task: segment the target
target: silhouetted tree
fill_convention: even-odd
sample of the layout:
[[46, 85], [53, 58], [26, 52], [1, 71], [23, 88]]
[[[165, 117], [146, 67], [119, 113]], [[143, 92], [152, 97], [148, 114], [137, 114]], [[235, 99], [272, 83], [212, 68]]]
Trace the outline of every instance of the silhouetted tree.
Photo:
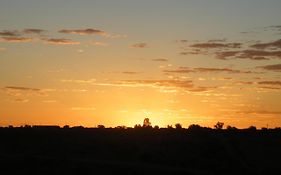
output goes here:
[[104, 125], [98, 125], [97, 128], [102, 129], [106, 128], [105, 127]]
[[202, 127], [200, 125], [196, 124], [191, 124], [188, 128], [188, 130], [194, 130], [194, 131], [202, 129]]
[[223, 129], [223, 127], [224, 123], [220, 122], [217, 122], [214, 126], [215, 129]]
[[175, 126], [176, 129], [182, 129], [182, 125], [180, 123], [176, 123]]
[[149, 118], [145, 118], [143, 123], [143, 127], [146, 128], [147, 127], [151, 127], [151, 121], [150, 123]]
[[229, 125], [225, 128], [228, 130], [237, 130], [237, 128], [235, 127], [233, 127]]
[[256, 127], [255, 126], [251, 126], [246, 130], [252, 131], [256, 131]]
[[117, 129], [126, 129], [127, 127], [123, 125], [121, 126], [114, 127]]
[[169, 129], [173, 129], [173, 126], [171, 125], [167, 125], [168, 130]]
[[63, 126], [64, 129], [69, 129], [71, 127], [68, 125]]
[[156, 125], [155, 124], [154, 129], [159, 129], [159, 127], [160, 126]]
[[135, 124], [134, 128], [141, 128], [143, 127], [139, 124]]

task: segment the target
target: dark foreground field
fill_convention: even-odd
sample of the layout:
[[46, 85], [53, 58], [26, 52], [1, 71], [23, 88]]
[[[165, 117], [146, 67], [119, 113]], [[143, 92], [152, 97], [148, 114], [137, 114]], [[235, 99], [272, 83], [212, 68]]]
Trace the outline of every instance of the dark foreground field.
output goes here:
[[1, 174], [38, 174], [42, 175], [61, 174], [160, 174], [189, 174], [193, 175], [216, 174], [281, 174], [281, 129], [253, 130], [216, 130], [203, 128], [187, 129], [155, 129], [149, 128], [127, 129], [67, 128], [37, 127], [39, 128], [0, 128], [0, 168]]

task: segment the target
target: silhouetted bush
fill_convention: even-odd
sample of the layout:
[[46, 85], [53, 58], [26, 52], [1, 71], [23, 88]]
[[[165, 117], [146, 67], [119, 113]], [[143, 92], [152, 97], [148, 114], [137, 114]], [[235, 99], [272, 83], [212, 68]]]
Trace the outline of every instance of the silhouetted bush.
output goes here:
[[105, 127], [104, 125], [98, 125], [97, 128], [102, 129], [106, 128]]
[[149, 118], [145, 118], [143, 122], [143, 126], [144, 128], [149, 127], [151, 127], [151, 121], [150, 123]]
[[223, 129], [224, 123], [220, 122], [217, 122], [214, 126], [215, 129], [220, 129], [218, 130]]
[[173, 129], [173, 126], [171, 125], [167, 125], [168, 130], [169, 129]]
[[160, 126], [156, 125], [155, 124], [154, 129], [159, 129], [159, 127]]
[[175, 128], [178, 129], [182, 129], [182, 125], [180, 123], [176, 123], [178, 124], [175, 124]]
[[228, 130], [232, 130], [233, 131], [238, 129], [235, 127], [233, 127], [229, 125], [225, 128]]
[[188, 128], [188, 130], [193, 130], [194, 131], [203, 129], [200, 125], [196, 124], [191, 124]]

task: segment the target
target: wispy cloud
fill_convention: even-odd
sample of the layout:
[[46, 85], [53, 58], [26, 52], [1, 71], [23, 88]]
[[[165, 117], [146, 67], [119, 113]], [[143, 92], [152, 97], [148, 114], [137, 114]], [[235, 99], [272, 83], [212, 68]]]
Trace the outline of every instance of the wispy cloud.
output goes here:
[[139, 74], [141, 72], [131, 71], [123, 71], [122, 74], [132, 75]]
[[25, 34], [41, 34], [47, 31], [42, 29], [28, 28], [30, 29], [24, 29], [23, 32]]
[[46, 43], [50, 44], [59, 45], [75, 45], [80, 44], [80, 42], [71, 40], [72, 39], [58, 38], [50, 38], [48, 39], [43, 39]]
[[127, 87], [148, 87], [155, 88], [159, 89], [160, 92], [177, 92], [177, 90], [181, 90], [189, 92], [204, 92], [212, 90], [218, 87], [212, 86], [214, 87], [201, 86], [195, 86], [191, 80], [165, 80], [159, 79], [161, 80], [124, 80], [115, 82], [103, 83], [97, 83], [94, 85], [107, 86]]
[[131, 44], [131, 48], [147, 48], [148, 46], [148, 44], [146, 43], [137, 43], [132, 45]]
[[95, 79], [90, 79], [86, 80], [80, 79], [62, 79], [61, 82], [66, 83], [74, 83], [89, 84], [93, 83], [97, 80]]
[[263, 85], [270, 85], [277, 86], [281, 86], [281, 81], [262, 81], [258, 82], [258, 84]]
[[86, 35], [99, 35], [104, 36], [108, 34], [104, 31], [97, 29], [91, 28], [87, 28], [89, 29], [65, 29], [59, 30], [59, 33], [71, 34]]
[[168, 73], [223, 73], [221, 72], [228, 73], [244, 73], [248, 74], [249, 73], [254, 73], [251, 71], [247, 71], [237, 70], [229, 68], [210, 68], [202, 67], [194, 68], [184, 67], [180, 67], [176, 69], [169, 69], [163, 70], [163, 72]]
[[269, 49], [267, 48], [276, 49], [281, 49], [281, 39], [271, 42], [263, 43], [260, 43], [252, 45], [250, 46], [257, 49]]
[[212, 43], [206, 42], [208, 43], [199, 43], [191, 45], [190, 47], [197, 48], [209, 49], [218, 48], [241, 48], [242, 44], [240, 43]]
[[1, 43], [2, 42], [14, 42], [18, 43], [25, 42], [31, 42], [32, 40], [32, 38], [20, 37], [2, 37]]
[[154, 59], [150, 59], [153, 61], [160, 62], [167, 62], [168, 60], [169, 59], [160, 58], [156, 59], [158, 58]]
[[41, 89], [35, 88], [26, 87], [14, 86], [7, 86], [1, 89], [3, 90], [3, 91], [9, 95], [14, 96], [31, 95], [36, 95], [45, 96], [47, 95], [45, 91]]
[[272, 71], [281, 72], [281, 64], [275, 64], [271, 65], [259, 66], [256, 68], [263, 68], [261, 69]]
[[11, 37], [16, 37], [20, 35], [18, 31], [14, 30], [4, 30], [0, 31], [0, 36]]

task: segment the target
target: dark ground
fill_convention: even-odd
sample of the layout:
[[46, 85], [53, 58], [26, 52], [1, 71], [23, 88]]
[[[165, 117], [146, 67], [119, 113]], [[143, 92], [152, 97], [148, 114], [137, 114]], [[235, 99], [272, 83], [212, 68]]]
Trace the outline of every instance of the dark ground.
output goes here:
[[186, 129], [155, 129], [149, 128], [125, 129], [71, 128], [36, 127], [38, 128], [0, 128], [0, 174], [38, 174], [42, 175], [61, 174], [134, 174], [189, 174], [193, 175], [218, 174], [281, 174], [281, 129], [253, 130], [217, 130], [204, 128]]

